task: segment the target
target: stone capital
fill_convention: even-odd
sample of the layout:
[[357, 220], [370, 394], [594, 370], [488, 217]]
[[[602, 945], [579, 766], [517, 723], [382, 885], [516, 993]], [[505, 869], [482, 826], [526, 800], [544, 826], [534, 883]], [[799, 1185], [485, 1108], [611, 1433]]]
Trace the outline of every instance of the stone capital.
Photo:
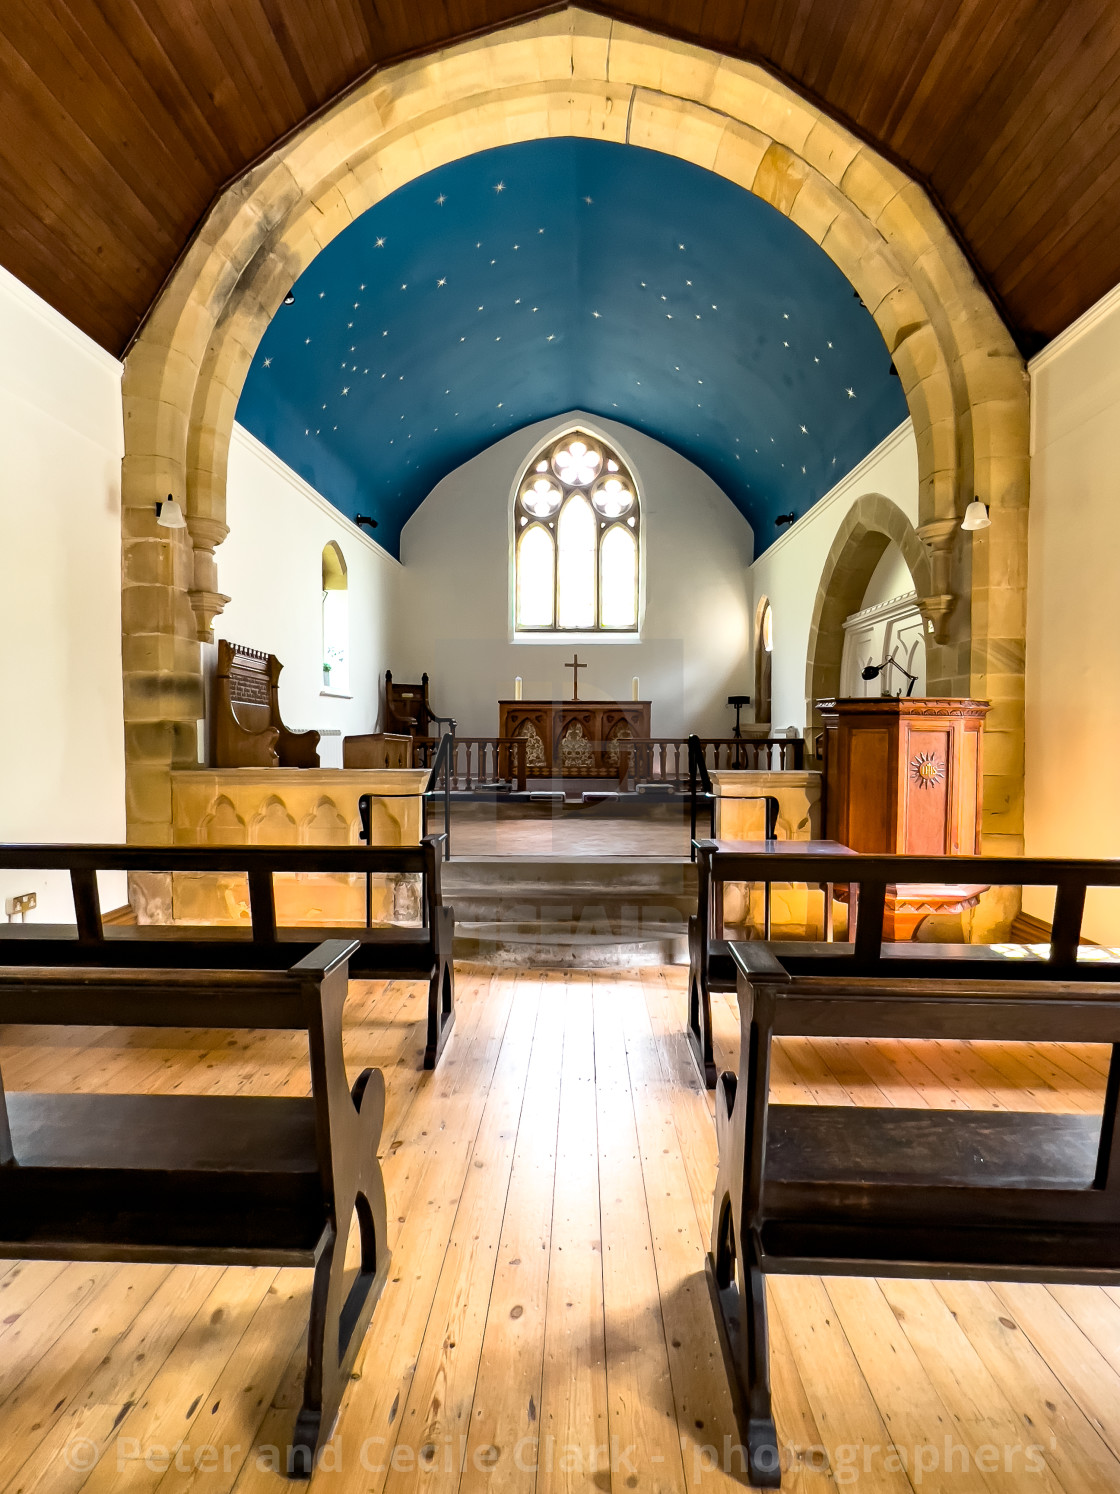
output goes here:
[[928, 626], [932, 622], [933, 628], [932, 637], [936, 643], [943, 644], [949, 642], [949, 624], [952, 612], [957, 602], [956, 596], [949, 592], [918, 598], [918, 606], [921, 616]]
[[223, 543], [229, 532], [229, 527], [222, 521], [212, 518], [188, 513], [186, 517], [188, 530], [195, 550], [212, 551]]
[[192, 588], [188, 593], [191, 606], [197, 618], [197, 636], [199, 641], [205, 643], [214, 643], [213, 628], [213, 618], [223, 611], [230, 598], [226, 595], [214, 591]]

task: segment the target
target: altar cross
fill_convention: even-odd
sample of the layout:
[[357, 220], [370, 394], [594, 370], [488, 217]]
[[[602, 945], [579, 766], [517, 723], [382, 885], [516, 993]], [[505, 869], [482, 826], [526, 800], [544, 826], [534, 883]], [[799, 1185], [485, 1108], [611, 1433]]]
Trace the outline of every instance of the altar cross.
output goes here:
[[573, 669], [573, 700], [578, 700], [578, 669], [587, 667], [586, 663], [581, 663], [578, 659], [578, 652], [573, 657], [573, 661], [566, 663], [564, 667]]

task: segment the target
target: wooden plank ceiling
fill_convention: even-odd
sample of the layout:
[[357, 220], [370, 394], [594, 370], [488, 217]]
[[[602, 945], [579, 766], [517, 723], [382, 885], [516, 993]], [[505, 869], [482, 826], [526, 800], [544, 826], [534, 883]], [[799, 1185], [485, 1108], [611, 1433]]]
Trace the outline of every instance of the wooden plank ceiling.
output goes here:
[[[373, 67], [539, 11], [522, 0], [126, 0], [6, 0], [0, 11], [0, 78], [5, 116], [0, 138], [0, 262], [109, 350], [123, 352], [215, 193], [285, 134]], [[1025, 351], [1035, 351], [1120, 280], [1120, 6], [1112, 0], [733, 0], [624, 0], [594, 9], [765, 64], [928, 185]]]

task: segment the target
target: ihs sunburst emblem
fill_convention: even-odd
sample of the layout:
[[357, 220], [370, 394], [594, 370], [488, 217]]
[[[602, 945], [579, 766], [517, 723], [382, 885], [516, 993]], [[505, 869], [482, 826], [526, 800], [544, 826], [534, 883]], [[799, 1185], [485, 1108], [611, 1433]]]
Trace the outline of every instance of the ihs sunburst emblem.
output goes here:
[[914, 782], [921, 788], [932, 787], [939, 783], [945, 776], [944, 765], [938, 760], [933, 752], [923, 752], [916, 755], [912, 760], [910, 766]]

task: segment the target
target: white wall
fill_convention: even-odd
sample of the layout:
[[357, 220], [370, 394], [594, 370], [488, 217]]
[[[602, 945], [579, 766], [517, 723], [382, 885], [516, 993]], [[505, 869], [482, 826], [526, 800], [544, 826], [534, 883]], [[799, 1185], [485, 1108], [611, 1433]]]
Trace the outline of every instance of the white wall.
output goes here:
[[[652, 701], [652, 734], [670, 736], [689, 730], [729, 736], [733, 723], [727, 694], [750, 692], [748, 646], [749, 595], [748, 570], [753, 554], [753, 531], [723, 492], [697, 468], [662, 444], [620, 423], [573, 412], [559, 420], [540, 422], [509, 435], [441, 481], [405, 526], [402, 538], [402, 622], [395, 631], [392, 670], [406, 680], [429, 672], [433, 705], [442, 714], [455, 716], [463, 735], [494, 735], [498, 729], [498, 698], [512, 698], [514, 676], [523, 677], [525, 698], [566, 699], [571, 697], [571, 671], [562, 667], [575, 649], [588, 664], [579, 681], [581, 699], [630, 699], [632, 676], [639, 676], [641, 697]], [[544, 440], [578, 423], [618, 448], [637, 480], [641, 500], [646, 604], [640, 639], [616, 642], [521, 642], [511, 638], [510, 520], [512, 489], [532, 451]]]
[[769, 597], [773, 611], [772, 707], [771, 718], [776, 735], [792, 724], [802, 731], [805, 726], [805, 681], [809, 634], [817, 591], [828, 553], [841, 523], [854, 503], [864, 495], [877, 494], [894, 501], [914, 526], [918, 521], [918, 475], [917, 452], [911, 424], [908, 419], [777, 540], [752, 566], [750, 579], [754, 598]]
[[[121, 633], [120, 465], [123, 448], [121, 365], [5, 271], [0, 270], [0, 659], [3, 729], [0, 733], [0, 841], [121, 842], [125, 830]], [[0, 872], [0, 897], [35, 890], [39, 896], [38, 919], [73, 920], [68, 882], [42, 873]], [[103, 882], [103, 905], [116, 907], [125, 901], [120, 878]]]
[[[1120, 857], [1120, 791], [1115, 764], [1120, 727], [1120, 287], [1054, 341], [1031, 364], [1032, 442], [1027, 611], [1025, 836], [1027, 855]], [[1099, 892], [1088, 895], [1084, 928], [1089, 939], [1120, 945], [1120, 894]], [[1027, 892], [1024, 909], [1050, 920], [1052, 894]]]
[[879, 561], [869, 581], [860, 605], [861, 612], [897, 599], [914, 591], [913, 579], [900, 548], [895, 542], [891, 540]]
[[[330, 506], [317, 492], [244, 429], [235, 424], [227, 480], [227, 520], [231, 533], [218, 551], [219, 586], [232, 599], [215, 623], [215, 635], [277, 655], [284, 667], [280, 682], [281, 714], [289, 728], [339, 729], [343, 735], [374, 730], [379, 712], [378, 683], [393, 660], [389, 636], [401, 566], [372, 539]], [[338, 544], [347, 564], [350, 625], [350, 679], [347, 699], [324, 690], [322, 668], [322, 550], [332, 540]], [[324, 738], [320, 754], [323, 766], [341, 766], [338, 739]]]

